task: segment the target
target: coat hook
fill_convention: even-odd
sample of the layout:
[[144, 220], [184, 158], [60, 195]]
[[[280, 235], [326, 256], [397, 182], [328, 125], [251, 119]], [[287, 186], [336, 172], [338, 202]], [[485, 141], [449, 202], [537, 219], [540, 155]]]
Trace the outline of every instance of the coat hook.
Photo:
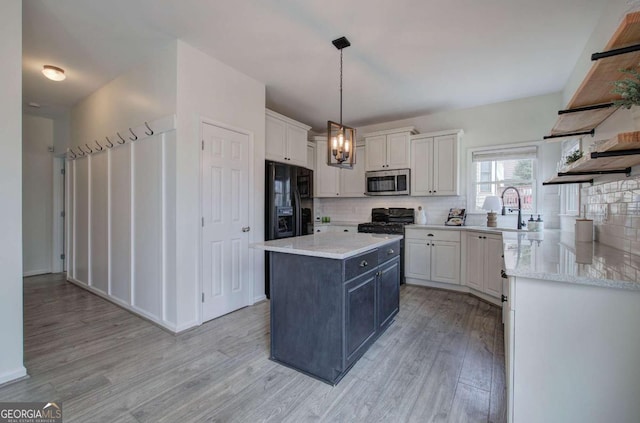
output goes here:
[[83, 157], [87, 154], [82, 148], [81, 146], [76, 147], [79, 149]]
[[153, 135], [154, 133], [154, 132], [149, 126], [147, 122], [145, 120], [145, 125], [149, 130], [150, 132], [145, 131], [145, 134], [149, 136]]
[[122, 142], [118, 141], [116, 141], [120, 144], [124, 144], [126, 141], [119, 133], [118, 131], [117, 134], [117, 135]]
[[113, 146], [112, 142], [110, 141], [108, 137], [104, 137], [106, 138], [108, 148], [112, 148]]
[[138, 139], [137, 135], [133, 132], [131, 128], [129, 128], [129, 130], [134, 137], [134, 138], [129, 137], [130, 140], [133, 141], [134, 141]]
[[74, 149], [68, 148], [67, 151], [70, 157], [72, 155], [74, 156], [70, 158], [73, 159], [71, 160], [76, 159], [77, 156], [73, 150]]
[[89, 154], [92, 153], [93, 153], [93, 149], [86, 143], [85, 145], [88, 149], [89, 150]]
[[96, 151], [103, 151], [104, 149], [98, 142], [97, 140], [94, 140], [95, 144], [98, 146], [98, 150]]

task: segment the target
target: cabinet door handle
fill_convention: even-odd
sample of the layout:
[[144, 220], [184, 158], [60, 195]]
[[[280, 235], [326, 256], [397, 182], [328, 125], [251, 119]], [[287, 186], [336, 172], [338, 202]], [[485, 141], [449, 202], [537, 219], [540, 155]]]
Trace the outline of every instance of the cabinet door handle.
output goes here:
[[501, 277], [505, 279], [509, 278], [508, 277], [504, 269], [501, 269]]
[[389, 255], [394, 254], [395, 250], [394, 252], [394, 249], [389, 249], [388, 252]]
[[501, 295], [501, 300], [502, 302], [506, 302], [508, 301], [508, 297], [504, 295]]
[[247, 227], [243, 227], [242, 230], [242, 232], [248, 232], [250, 231], [250, 227], [248, 225]]
[[366, 260], [362, 260], [359, 265], [362, 268], [366, 267], [367, 265], [368, 267], [368, 262]]
[[434, 235], [430, 233], [426, 236], [431, 237], [435, 236]]
[[343, 232], [349, 232], [349, 229], [344, 229]]

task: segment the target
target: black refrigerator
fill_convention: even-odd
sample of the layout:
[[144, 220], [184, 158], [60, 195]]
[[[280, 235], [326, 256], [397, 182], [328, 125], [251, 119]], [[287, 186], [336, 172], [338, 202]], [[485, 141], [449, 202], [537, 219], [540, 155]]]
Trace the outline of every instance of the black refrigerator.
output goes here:
[[[266, 160], [265, 170], [265, 240], [272, 240], [313, 234], [313, 171], [305, 168]], [[265, 291], [267, 298], [270, 298], [269, 267], [268, 251], [266, 258]]]

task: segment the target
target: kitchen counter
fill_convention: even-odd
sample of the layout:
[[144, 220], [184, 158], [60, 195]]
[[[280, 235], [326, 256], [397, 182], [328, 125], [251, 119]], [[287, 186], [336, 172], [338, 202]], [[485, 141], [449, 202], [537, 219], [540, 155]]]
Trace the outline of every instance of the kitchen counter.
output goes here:
[[640, 291], [640, 257], [599, 243], [574, 243], [574, 234], [557, 230], [546, 230], [542, 232], [514, 233], [503, 232], [504, 257], [507, 276], [512, 276], [612, 288]]
[[354, 256], [369, 250], [375, 249], [402, 239], [401, 235], [372, 234], [358, 233], [344, 233], [336, 232], [334, 233], [318, 233], [311, 235], [255, 243], [251, 245], [254, 248], [268, 251], [300, 255], [341, 260]]

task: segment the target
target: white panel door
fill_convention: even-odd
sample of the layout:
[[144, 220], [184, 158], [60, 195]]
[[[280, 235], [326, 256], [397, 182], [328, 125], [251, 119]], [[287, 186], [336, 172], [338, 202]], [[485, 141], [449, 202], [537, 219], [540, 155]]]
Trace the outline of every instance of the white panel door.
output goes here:
[[431, 259], [432, 263], [431, 274], [431, 280], [439, 282], [459, 284], [460, 282], [460, 244], [456, 242], [446, 241], [434, 241], [431, 248], [432, 250]]
[[249, 139], [247, 135], [209, 124], [202, 123], [203, 144], [202, 159], [202, 251], [203, 321], [207, 321], [248, 305], [251, 292], [249, 288], [250, 278], [248, 257], [249, 221], [248, 210], [249, 188]]
[[457, 135], [448, 135], [444, 136], [435, 137], [433, 143], [433, 195], [458, 195], [458, 171], [457, 148]]
[[410, 164], [410, 144], [409, 133], [401, 133], [397, 134], [393, 134], [387, 135], [387, 169], [398, 169], [409, 168]]

